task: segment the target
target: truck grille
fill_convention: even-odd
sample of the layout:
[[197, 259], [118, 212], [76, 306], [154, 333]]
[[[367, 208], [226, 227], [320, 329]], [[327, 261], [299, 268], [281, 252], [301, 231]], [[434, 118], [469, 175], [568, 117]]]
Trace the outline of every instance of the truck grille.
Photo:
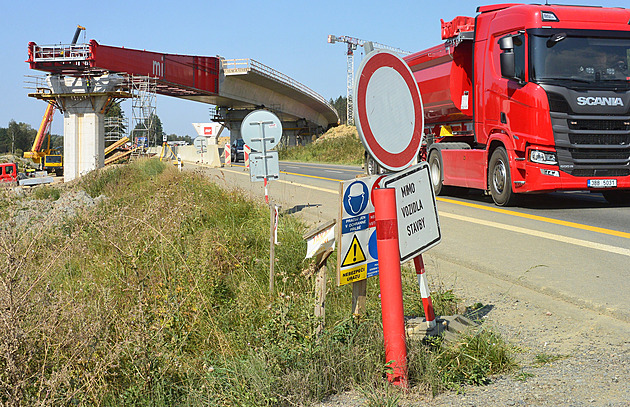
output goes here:
[[630, 135], [624, 134], [569, 134], [569, 139], [571, 144], [586, 145], [630, 145]]
[[551, 116], [558, 155], [558, 162], [561, 170], [578, 177], [617, 177], [630, 175], [630, 117], [626, 116], [618, 117], [605, 116], [595, 117], [591, 114], [588, 118], [574, 113], [558, 112], [551, 112]]
[[620, 131], [626, 131], [630, 130], [630, 120], [599, 120], [577, 119], [569, 119], [568, 121], [569, 129], [574, 130], [597, 130]]
[[626, 176], [630, 175], [630, 169], [576, 169], [572, 171], [572, 175], [578, 177], [613, 177]]

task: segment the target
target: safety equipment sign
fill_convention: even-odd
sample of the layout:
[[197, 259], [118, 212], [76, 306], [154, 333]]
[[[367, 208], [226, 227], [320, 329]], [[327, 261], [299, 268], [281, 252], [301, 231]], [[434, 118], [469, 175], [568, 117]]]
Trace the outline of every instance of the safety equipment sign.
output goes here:
[[371, 193], [381, 176], [374, 176], [340, 182], [340, 211], [337, 241], [339, 242], [338, 268], [338, 284], [342, 285], [366, 279], [366, 278], [378, 275], [378, 259], [376, 251], [376, 240], [374, 208], [371, 202]]

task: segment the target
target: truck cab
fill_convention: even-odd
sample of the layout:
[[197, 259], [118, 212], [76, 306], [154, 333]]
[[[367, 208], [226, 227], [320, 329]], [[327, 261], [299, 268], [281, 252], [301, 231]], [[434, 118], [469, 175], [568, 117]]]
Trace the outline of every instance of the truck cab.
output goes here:
[[425, 107], [425, 131], [429, 140], [427, 156], [435, 189], [439, 191], [443, 186], [458, 186], [488, 190], [497, 205], [510, 205], [518, 193], [539, 193], [557, 191], [582, 191], [601, 192], [608, 201], [618, 203], [630, 200], [630, 21], [630, 9], [579, 6], [500, 4], [480, 7], [476, 18], [462, 17], [442, 25], [444, 44], [405, 58], [418, 82]]
[[49, 173], [54, 172], [57, 177], [63, 175], [63, 156], [59, 154], [49, 154], [43, 156], [42, 161], [42, 170], [49, 172]]
[[18, 174], [17, 165], [14, 163], [0, 163], [0, 183], [17, 183], [18, 178]]

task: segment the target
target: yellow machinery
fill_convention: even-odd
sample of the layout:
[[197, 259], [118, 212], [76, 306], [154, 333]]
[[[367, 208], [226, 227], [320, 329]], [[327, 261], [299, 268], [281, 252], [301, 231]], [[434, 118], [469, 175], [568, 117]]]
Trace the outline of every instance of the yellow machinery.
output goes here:
[[[43, 170], [51, 172], [55, 172], [56, 175], [61, 175], [63, 172], [63, 158], [61, 154], [55, 154], [50, 148], [50, 129], [56, 107], [51, 103], [49, 103], [46, 109], [34, 142], [30, 151], [24, 152], [24, 157], [29, 158]], [[47, 147], [43, 149], [43, 143], [46, 136], [48, 136]]]

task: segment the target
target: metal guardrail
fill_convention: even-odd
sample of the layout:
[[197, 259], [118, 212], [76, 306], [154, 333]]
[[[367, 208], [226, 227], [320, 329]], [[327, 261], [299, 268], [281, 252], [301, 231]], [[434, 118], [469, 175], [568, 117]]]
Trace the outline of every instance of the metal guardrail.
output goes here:
[[55, 45], [41, 45], [43, 46], [35, 45], [33, 47], [33, 62], [64, 61], [84, 61], [88, 59], [90, 55], [89, 44], [57, 44]]
[[319, 94], [301, 83], [286, 75], [253, 59], [221, 59], [221, 61], [223, 68], [226, 73], [233, 73], [246, 72], [250, 70], [293, 88], [301, 92], [306, 94], [324, 104], [336, 112], [336, 109], [323, 97]]

